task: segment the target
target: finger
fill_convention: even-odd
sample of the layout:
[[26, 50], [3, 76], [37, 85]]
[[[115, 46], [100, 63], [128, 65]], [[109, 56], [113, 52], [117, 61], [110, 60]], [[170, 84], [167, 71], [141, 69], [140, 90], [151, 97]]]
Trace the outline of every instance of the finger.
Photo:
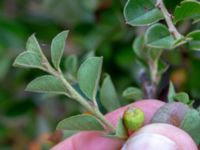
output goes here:
[[178, 150], [197, 150], [197, 147], [193, 140], [185, 131], [181, 130], [181, 129], [169, 124], [157, 123], [153, 124], [150, 124], [142, 128], [137, 132], [132, 135], [126, 143], [123, 148], [126, 150], [137, 150], [154, 149]]
[[[82, 132], [80, 133], [75, 135], [69, 138], [52, 148], [52, 150], [91, 150], [111, 150], [120, 149], [124, 141], [117, 139], [106, 138], [101, 135], [101, 133], [97, 132]], [[118, 109], [106, 115], [106, 117], [114, 126], [116, 125], [119, 118], [122, 117], [124, 110], [131, 106], [140, 108], [145, 114], [145, 124], [149, 123], [150, 120], [157, 109], [161, 107], [161, 106], [165, 103], [157, 100], [142, 100], [144, 101], [139, 101], [134, 103]]]
[[122, 116], [124, 111], [129, 107], [135, 107], [139, 108], [144, 112], [145, 116], [145, 124], [148, 124], [153, 116], [153, 115], [157, 110], [159, 108], [164, 104], [166, 103], [156, 100], [141, 100], [143, 101], [138, 101], [134, 103], [128, 105], [120, 108], [112, 112], [107, 114], [106, 117], [112, 124], [116, 126], [117, 122]]

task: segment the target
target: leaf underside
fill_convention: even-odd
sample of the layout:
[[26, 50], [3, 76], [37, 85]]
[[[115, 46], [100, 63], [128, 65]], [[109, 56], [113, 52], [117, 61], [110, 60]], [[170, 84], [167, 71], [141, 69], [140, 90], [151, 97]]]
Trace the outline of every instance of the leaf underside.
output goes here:
[[81, 64], [80, 68], [79, 68], [77, 76], [79, 85], [82, 91], [88, 98], [92, 100], [96, 98], [96, 95], [101, 72], [103, 59], [102, 57], [91, 57], [89, 58]]
[[67, 90], [63, 83], [62, 82], [62, 81], [55, 77], [51, 75], [46, 75], [39, 77], [30, 82], [26, 88], [26, 91], [29, 91], [43, 93], [47, 93], [62, 94], [66, 94]]

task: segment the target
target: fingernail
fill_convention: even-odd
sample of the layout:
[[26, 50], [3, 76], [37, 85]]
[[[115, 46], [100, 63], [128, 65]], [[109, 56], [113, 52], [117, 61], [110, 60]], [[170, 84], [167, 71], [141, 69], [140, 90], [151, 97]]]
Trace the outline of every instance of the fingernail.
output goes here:
[[129, 139], [124, 145], [121, 150], [178, 150], [178, 147], [175, 142], [170, 139], [167, 137], [160, 134], [150, 133], [141, 133], [139, 134], [134, 136], [129, 138]]

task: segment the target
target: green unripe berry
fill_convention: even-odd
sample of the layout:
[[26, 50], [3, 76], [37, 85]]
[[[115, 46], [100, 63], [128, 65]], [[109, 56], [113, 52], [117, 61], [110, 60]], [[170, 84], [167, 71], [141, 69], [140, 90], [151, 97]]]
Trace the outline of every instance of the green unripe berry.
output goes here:
[[138, 129], [143, 125], [144, 121], [144, 113], [141, 109], [132, 107], [130, 108], [129, 108], [124, 112], [123, 117], [123, 121], [126, 128], [130, 131], [134, 131]]

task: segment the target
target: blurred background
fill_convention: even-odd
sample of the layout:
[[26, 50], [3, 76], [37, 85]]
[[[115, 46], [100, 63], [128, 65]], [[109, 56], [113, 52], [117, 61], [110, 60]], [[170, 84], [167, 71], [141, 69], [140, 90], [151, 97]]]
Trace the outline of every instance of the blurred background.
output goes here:
[[[61, 96], [56, 96], [25, 92], [24, 89], [31, 80], [44, 73], [37, 70], [28, 70], [13, 68], [12, 65], [15, 57], [20, 53], [25, 50], [25, 44], [27, 39], [31, 34], [35, 33], [45, 54], [49, 56], [49, 46], [53, 37], [58, 33], [69, 28], [70, 32], [67, 42], [64, 59], [69, 55], [74, 54], [78, 56], [81, 63], [86, 55], [96, 55], [104, 57], [103, 71], [110, 74], [120, 97], [123, 90], [129, 86], [140, 86], [138, 74], [140, 67], [137, 62], [132, 46], [133, 41], [136, 36], [143, 33], [146, 28], [135, 28], [126, 25], [123, 16], [123, 8], [126, 0], [1, 0], [0, 3], [0, 150], [37, 150], [48, 149], [60, 140], [60, 133], [55, 131], [56, 125], [59, 121], [67, 117], [82, 111], [82, 108], [73, 101]], [[174, 51], [166, 51], [162, 57], [164, 61], [170, 65], [170, 67], [163, 77], [160, 85], [163, 90], [159, 96], [165, 100], [166, 90], [169, 80], [172, 80], [177, 90], [188, 92], [191, 98], [195, 100], [195, 105], [198, 105], [198, 101], [200, 97], [200, 53], [189, 50], [183, 46]], [[184, 34], [191, 30], [200, 28], [200, 23], [193, 24], [189, 21], [178, 24], [179, 31]], [[166, 1], [167, 6], [172, 13], [175, 7], [181, 0]], [[126, 100], [121, 99], [121, 103], [124, 104], [131, 102]]]

